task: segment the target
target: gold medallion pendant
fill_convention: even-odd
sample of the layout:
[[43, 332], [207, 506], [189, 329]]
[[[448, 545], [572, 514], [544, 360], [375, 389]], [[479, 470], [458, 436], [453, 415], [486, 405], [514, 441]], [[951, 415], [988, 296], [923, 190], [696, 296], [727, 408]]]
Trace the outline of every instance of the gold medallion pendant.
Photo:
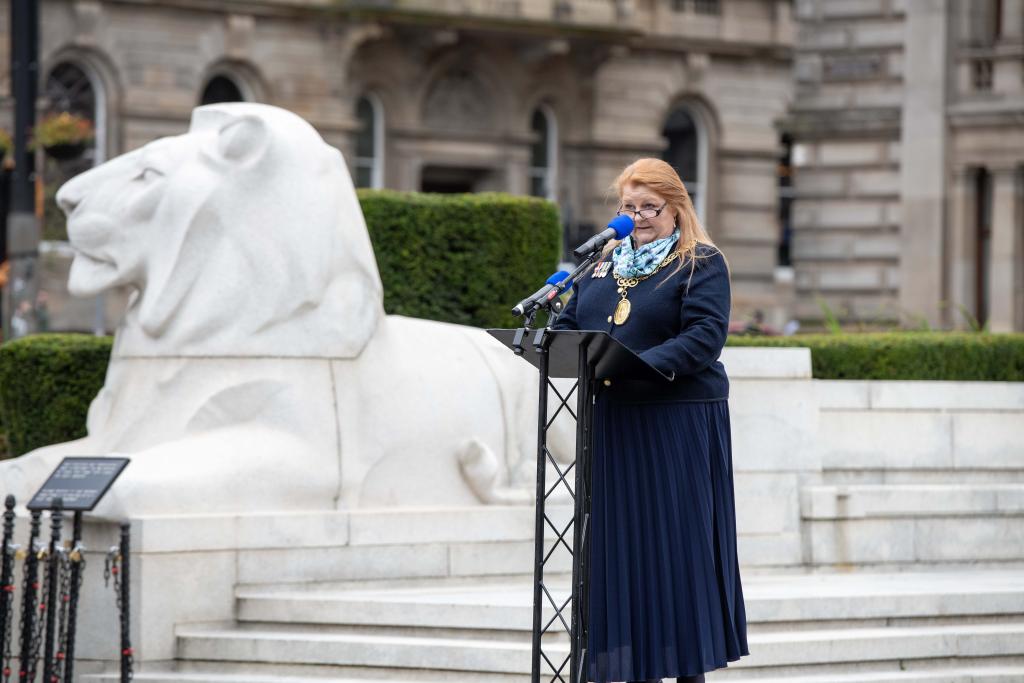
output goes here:
[[630, 288], [637, 286], [640, 282], [655, 274], [678, 257], [679, 253], [674, 251], [665, 257], [653, 272], [647, 275], [626, 278], [618, 275], [614, 275], [617, 286], [617, 292], [621, 298], [615, 307], [613, 314], [608, 320], [618, 325], [624, 324], [630, 316], [631, 308], [631, 302], [627, 299]]
[[630, 314], [631, 308], [631, 302], [627, 299], [623, 298], [618, 303], [615, 308], [613, 316], [614, 323], [617, 325], [621, 325], [625, 323]]

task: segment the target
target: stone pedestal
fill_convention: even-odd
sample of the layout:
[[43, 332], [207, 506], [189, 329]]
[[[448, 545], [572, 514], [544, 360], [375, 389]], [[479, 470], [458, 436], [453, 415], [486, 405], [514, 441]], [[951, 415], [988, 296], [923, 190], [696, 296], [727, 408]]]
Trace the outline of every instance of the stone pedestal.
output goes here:
[[811, 375], [810, 351], [806, 349], [765, 349], [727, 348], [721, 356], [731, 380], [730, 397], [740, 562], [748, 566], [797, 566], [802, 560], [799, 491], [803, 486], [820, 482], [822, 468], [820, 455], [817, 450], [818, 407]]

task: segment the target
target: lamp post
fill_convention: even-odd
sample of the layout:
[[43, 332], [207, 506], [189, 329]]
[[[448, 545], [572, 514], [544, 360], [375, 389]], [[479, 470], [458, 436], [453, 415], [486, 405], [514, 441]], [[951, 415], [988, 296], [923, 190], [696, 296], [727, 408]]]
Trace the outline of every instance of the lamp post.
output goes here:
[[[40, 229], [35, 211], [34, 155], [28, 148], [28, 134], [35, 124], [39, 76], [38, 45], [39, 23], [39, 0], [10, 0], [11, 34], [11, 81], [14, 104], [13, 151], [14, 167], [11, 179], [9, 211], [7, 226], [7, 256], [10, 266], [4, 312], [5, 339], [34, 331], [35, 322], [31, 312], [37, 287], [37, 260]], [[11, 320], [16, 315], [19, 319], [12, 329]]]

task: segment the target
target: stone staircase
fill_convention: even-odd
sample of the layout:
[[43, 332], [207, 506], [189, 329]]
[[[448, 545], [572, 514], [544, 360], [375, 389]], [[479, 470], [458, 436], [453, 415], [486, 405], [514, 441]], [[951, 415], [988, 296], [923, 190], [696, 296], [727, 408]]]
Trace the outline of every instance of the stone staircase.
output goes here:
[[[801, 384], [754, 378], [736, 383], [737, 500], [751, 656], [706, 678], [737, 683], [1024, 683], [1024, 427], [1024, 386], [993, 383], [818, 382]], [[458, 510], [353, 511], [328, 518], [265, 519], [237, 518], [231, 532], [208, 541], [209, 552], [235, 547], [233, 621], [176, 620], [173, 655], [146, 658], [135, 679], [152, 683], [368, 683], [375, 680], [397, 683], [524, 683], [529, 680], [533, 514], [528, 508], [486, 508]], [[173, 520], [174, 529], [144, 520], [141, 531], [154, 557], [177, 550], [161, 540], [187, 537], [184, 520]], [[564, 560], [548, 578], [552, 588], [569, 591]], [[771, 423], [752, 412], [762, 396], [773, 402]], [[548, 639], [548, 651], [568, 651], [565, 635]], [[81, 681], [116, 681], [116, 673], [89, 673]], [[814, 441], [795, 428], [819, 420]], [[210, 520], [196, 520], [191, 528], [210, 536]], [[812, 413], [809, 395], [816, 394], [820, 413]], [[752, 439], [774, 428], [775, 438]], [[568, 509], [551, 511], [562, 520]]]
[[[497, 578], [477, 581], [440, 580], [381, 583], [370, 587], [353, 582], [250, 586], [237, 589], [238, 621], [232, 624], [193, 625], [178, 627], [178, 660], [171, 665], [146, 667], [135, 678], [149, 682], [194, 681], [198, 683], [352, 681], [523, 683], [529, 680], [531, 597], [528, 578]], [[708, 680], [813, 683], [1024, 681], [1024, 572], [1014, 571], [918, 572], [748, 576], [745, 581], [752, 656], [710, 676]], [[550, 652], [567, 652], [567, 639], [555, 637], [546, 645]], [[91, 681], [116, 681], [111, 674], [87, 677]]]
[[1020, 385], [1003, 383], [897, 382], [837, 381], [815, 383], [821, 409], [817, 448], [822, 460], [821, 484], [804, 486], [800, 495], [805, 564], [813, 567], [880, 568], [959, 566], [1006, 568], [1024, 566], [1024, 392]]

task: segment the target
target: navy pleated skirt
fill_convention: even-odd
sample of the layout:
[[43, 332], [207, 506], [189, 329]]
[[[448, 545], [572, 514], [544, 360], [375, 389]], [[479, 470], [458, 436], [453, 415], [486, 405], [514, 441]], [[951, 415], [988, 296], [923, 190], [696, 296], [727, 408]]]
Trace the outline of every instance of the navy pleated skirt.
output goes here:
[[644, 681], [695, 675], [723, 667], [748, 653], [745, 611], [737, 557], [735, 511], [728, 401], [635, 403], [617, 402], [609, 391], [598, 394], [594, 427], [592, 526], [590, 565], [588, 680], [593, 682]]

